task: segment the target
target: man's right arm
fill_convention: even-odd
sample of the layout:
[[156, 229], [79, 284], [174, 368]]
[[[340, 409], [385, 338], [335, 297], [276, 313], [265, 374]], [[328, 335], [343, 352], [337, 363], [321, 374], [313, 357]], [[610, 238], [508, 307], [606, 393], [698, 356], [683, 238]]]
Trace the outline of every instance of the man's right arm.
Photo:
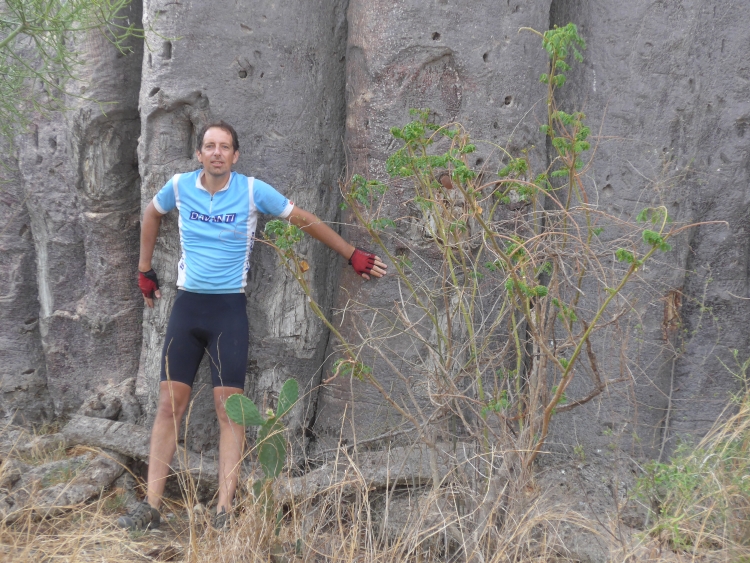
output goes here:
[[[161, 221], [163, 215], [155, 207], [152, 200], [145, 210], [141, 226], [140, 249], [140, 253], [138, 269], [140, 273], [145, 273], [153, 269], [151, 263]], [[159, 298], [162, 296], [158, 288], [153, 293], [153, 297], [148, 297], [144, 295], [144, 299], [148, 307], [153, 308], [153, 298]]]

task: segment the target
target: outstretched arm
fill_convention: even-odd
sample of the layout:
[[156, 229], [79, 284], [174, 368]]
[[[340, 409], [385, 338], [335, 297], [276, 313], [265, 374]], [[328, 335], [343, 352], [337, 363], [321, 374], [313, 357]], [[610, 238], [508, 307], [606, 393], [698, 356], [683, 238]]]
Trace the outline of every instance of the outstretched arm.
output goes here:
[[[339, 235], [325, 223], [314, 215], [300, 208], [295, 205], [287, 220], [294, 225], [300, 228], [306, 233], [325, 244], [338, 253], [347, 260], [351, 258], [356, 249]], [[387, 266], [376, 256], [370, 274], [376, 277], [382, 277], [386, 272]], [[370, 276], [366, 273], [361, 273], [364, 279], [369, 280]]]
[[[151, 263], [161, 221], [163, 215], [157, 211], [152, 200], [145, 209], [141, 227], [140, 250], [139, 264], [138, 267], [140, 273], [145, 273], [153, 269]], [[161, 294], [158, 288], [153, 293], [153, 297], [147, 297], [144, 293], [144, 299], [149, 308], [153, 308], [153, 298], [160, 298]]]

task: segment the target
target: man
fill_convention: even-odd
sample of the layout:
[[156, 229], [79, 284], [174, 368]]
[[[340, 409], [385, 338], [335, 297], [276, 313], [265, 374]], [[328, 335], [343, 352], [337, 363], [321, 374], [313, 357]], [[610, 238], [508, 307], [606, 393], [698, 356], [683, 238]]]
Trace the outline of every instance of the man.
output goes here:
[[148, 307], [153, 307], [153, 299], [161, 297], [157, 277], [150, 264], [162, 216], [174, 208], [178, 210], [181, 247], [177, 284], [178, 291], [169, 321], [162, 355], [159, 399], [150, 442], [147, 498], [130, 514], [119, 519], [118, 526], [131, 529], [157, 528], [161, 522], [158, 510], [175, 451], [180, 422], [189, 402], [193, 381], [205, 350], [210, 355], [214, 402], [220, 427], [219, 460], [219, 487], [215, 528], [226, 525], [237, 483], [245, 430], [227, 417], [223, 404], [230, 395], [243, 392], [248, 355], [248, 328], [245, 289], [258, 212], [286, 219], [343, 256], [363, 278], [383, 277], [387, 266], [375, 255], [355, 248], [312, 214], [299, 208], [267, 184], [231, 171], [240, 156], [236, 130], [221, 120], [207, 125], [199, 135], [196, 156], [203, 169], [173, 177], [157, 194], [145, 210], [142, 224], [139, 267], [139, 285]]

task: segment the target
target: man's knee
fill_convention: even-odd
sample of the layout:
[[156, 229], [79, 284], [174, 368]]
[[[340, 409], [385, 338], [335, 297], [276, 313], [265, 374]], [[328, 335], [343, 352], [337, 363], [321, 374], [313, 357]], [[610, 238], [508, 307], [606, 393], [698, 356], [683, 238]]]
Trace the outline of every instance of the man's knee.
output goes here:
[[220, 387], [216, 387], [214, 390], [214, 402], [218, 420], [221, 426], [230, 425], [236, 425], [228, 417], [226, 412], [225, 405], [227, 398], [234, 394], [241, 394], [242, 390], [238, 388]]
[[162, 382], [160, 389], [159, 399], [156, 415], [158, 419], [181, 419], [185, 411], [190, 398], [191, 388], [184, 384], [169, 382], [170, 383]]

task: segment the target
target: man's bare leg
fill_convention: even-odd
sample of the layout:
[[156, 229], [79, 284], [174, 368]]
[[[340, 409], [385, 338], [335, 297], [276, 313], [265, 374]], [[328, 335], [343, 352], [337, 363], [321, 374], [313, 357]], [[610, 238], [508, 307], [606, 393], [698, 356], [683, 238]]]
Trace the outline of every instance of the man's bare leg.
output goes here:
[[181, 420], [189, 402], [191, 393], [191, 387], [184, 383], [173, 381], [160, 381], [159, 401], [151, 435], [149, 460], [148, 465], [148, 479], [147, 500], [152, 507], [158, 508], [161, 502], [170, 468], [177, 446], [178, 433]]
[[240, 462], [245, 440], [245, 431], [244, 427], [235, 423], [228, 418], [224, 405], [227, 398], [233, 394], [243, 394], [243, 389], [228, 387], [215, 387], [214, 392], [214, 399], [220, 431], [219, 458], [219, 486], [217, 508], [217, 513], [224, 511], [230, 512], [232, 500], [234, 496], [238, 481], [240, 469]]

